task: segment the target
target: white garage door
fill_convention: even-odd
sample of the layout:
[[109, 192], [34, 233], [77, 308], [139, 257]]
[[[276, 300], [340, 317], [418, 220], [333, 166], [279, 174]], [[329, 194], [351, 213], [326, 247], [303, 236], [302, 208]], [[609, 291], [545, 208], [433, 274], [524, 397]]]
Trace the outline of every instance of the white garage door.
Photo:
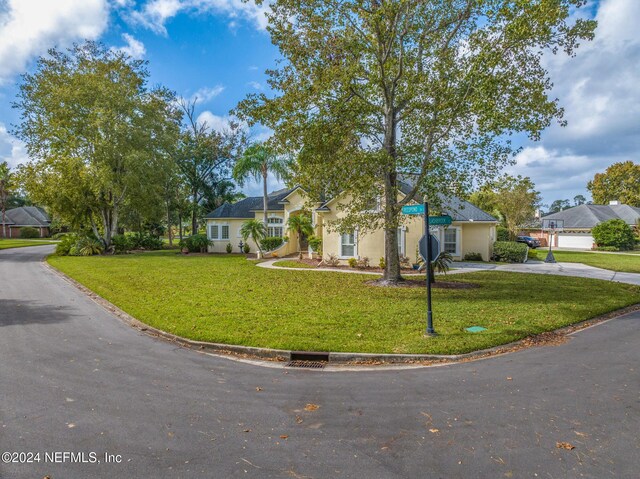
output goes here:
[[558, 233], [558, 247], [563, 248], [587, 249], [591, 249], [594, 242], [593, 237], [589, 234], [565, 233]]

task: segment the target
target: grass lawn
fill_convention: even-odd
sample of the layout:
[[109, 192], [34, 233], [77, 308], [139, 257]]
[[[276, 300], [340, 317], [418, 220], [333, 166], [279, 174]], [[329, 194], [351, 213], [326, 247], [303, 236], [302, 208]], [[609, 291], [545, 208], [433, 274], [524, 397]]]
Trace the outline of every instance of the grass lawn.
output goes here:
[[273, 265], [278, 267], [293, 268], [299, 268], [303, 269], [308, 268], [313, 268], [315, 267], [309, 264], [299, 262], [295, 260], [282, 260], [280, 261], [274, 262]]
[[[632, 255], [612, 254], [592, 252], [553, 251], [554, 256], [558, 262], [563, 262], [580, 263], [613, 271], [636, 273], [640, 273], [640, 255]], [[544, 260], [547, 254], [547, 250], [540, 249], [535, 251], [537, 259]], [[529, 259], [535, 259], [532, 255], [533, 251], [529, 250]]]
[[28, 239], [0, 239], [0, 250], [4, 249], [24, 247], [35, 246], [50, 244], [55, 244], [55, 242], [50, 241], [46, 240]]
[[[433, 293], [435, 338], [424, 338], [425, 320], [425, 293], [423, 288], [383, 288], [364, 284], [373, 278], [367, 275], [314, 271], [274, 270], [259, 268], [242, 257], [229, 255], [187, 256], [167, 251], [106, 257], [49, 257], [50, 263], [143, 322], [181, 336], [198, 340], [284, 349], [394, 353], [462, 353], [509, 342], [596, 316], [640, 301], [640, 287], [594, 280], [565, 277], [496, 272], [482, 272], [449, 276], [446, 281], [473, 282], [480, 287], [471, 289], [435, 289]], [[463, 328], [476, 325], [489, 328], [482, 333], [468, 333]]]

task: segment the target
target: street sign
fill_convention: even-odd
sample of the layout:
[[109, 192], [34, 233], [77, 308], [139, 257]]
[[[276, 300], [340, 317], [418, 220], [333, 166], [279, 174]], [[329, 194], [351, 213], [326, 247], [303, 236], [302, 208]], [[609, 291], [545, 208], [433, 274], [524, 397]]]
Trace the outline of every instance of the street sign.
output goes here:
[[[434, 235], [430, 235], [431, 237], [431, 262], [436, 261], [440, 254], [440, 244], [438, 239]], [[420, 255], [426, 263], [427, 259], [427, 238], [424, 234], [419, 241], [419, 251]]]
[[429, 225], [450, 225], [452, 224], [452, 220], [451, 216], [447, 215], [444, 215], [440, 216], [429, 216]]
[[409, 215], [423, 215], [425, 210], [424, 209], [424, 205], [422, 204], [419, 204], [415, 205], [406, 205], [402, 207], [402, 214]]

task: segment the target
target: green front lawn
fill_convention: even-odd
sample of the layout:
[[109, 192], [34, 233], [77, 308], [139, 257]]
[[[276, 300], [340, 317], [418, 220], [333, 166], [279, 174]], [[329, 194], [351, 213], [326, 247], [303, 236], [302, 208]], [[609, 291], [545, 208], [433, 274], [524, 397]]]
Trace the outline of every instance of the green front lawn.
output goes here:
[[55, 244], [55, 242], [50, 241], [46, 240], [30, 239], [0, 239], [0, 250], [4, 249], [26, 247], [33, 246], [37, 246], [49, 244]]
[[[580, 263], [613, 271], [636, 273], [640, 273], [640, 255], [609, 254], [605, 253], [590, 252], [552, 251], [557, 262], [561, 262]], [[533, 250], [529, 250], [529, 258], [534, 259], [545, 260], [548, 250], [542, 248], [535, 251], [536, 258], [532, 257]]]
[[294, 260], [280, 260], [282, 261], [277, 261], [273, 263], [274, 266], [286, 268], [297, 268], [301, 269], [310, 268], [315, 268], [312, 265], [298, 261]]
[[[241, 256], [187, 256], [164, 251], [108, 257], [49, 257], [50, 263], [140, 320], [152, 326], [190, 339], [282, 349], [395, 353], [462, 353], [502, 344], [584, 320], [640, 301], [640, 287], [587, 279], [497, 272], [483, 272], [455, 275], [445, 278], [451, 282], [471, 282], [479, 286], [473, 289], [433, 289], [434, 324], [439, 336], [425, 339], [425, 288], [383, 288], [364, 284], [372, 279], [371, 275], [345, 274], [332, 272], [261, 269]], [[482, 333], [469, 333], [463, 329], [475, 325], [489, 328]]]

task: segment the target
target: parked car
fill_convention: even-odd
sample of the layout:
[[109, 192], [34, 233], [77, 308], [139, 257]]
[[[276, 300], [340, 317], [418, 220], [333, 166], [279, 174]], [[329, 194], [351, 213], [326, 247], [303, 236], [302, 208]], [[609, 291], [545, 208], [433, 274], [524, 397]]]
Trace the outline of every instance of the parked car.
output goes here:
[[539, 247], [541, 242], [537, 239], [529, 236], [518, 236], [516, 241], [519, 242], [527, 244], [530, 248], [535, 249]]

